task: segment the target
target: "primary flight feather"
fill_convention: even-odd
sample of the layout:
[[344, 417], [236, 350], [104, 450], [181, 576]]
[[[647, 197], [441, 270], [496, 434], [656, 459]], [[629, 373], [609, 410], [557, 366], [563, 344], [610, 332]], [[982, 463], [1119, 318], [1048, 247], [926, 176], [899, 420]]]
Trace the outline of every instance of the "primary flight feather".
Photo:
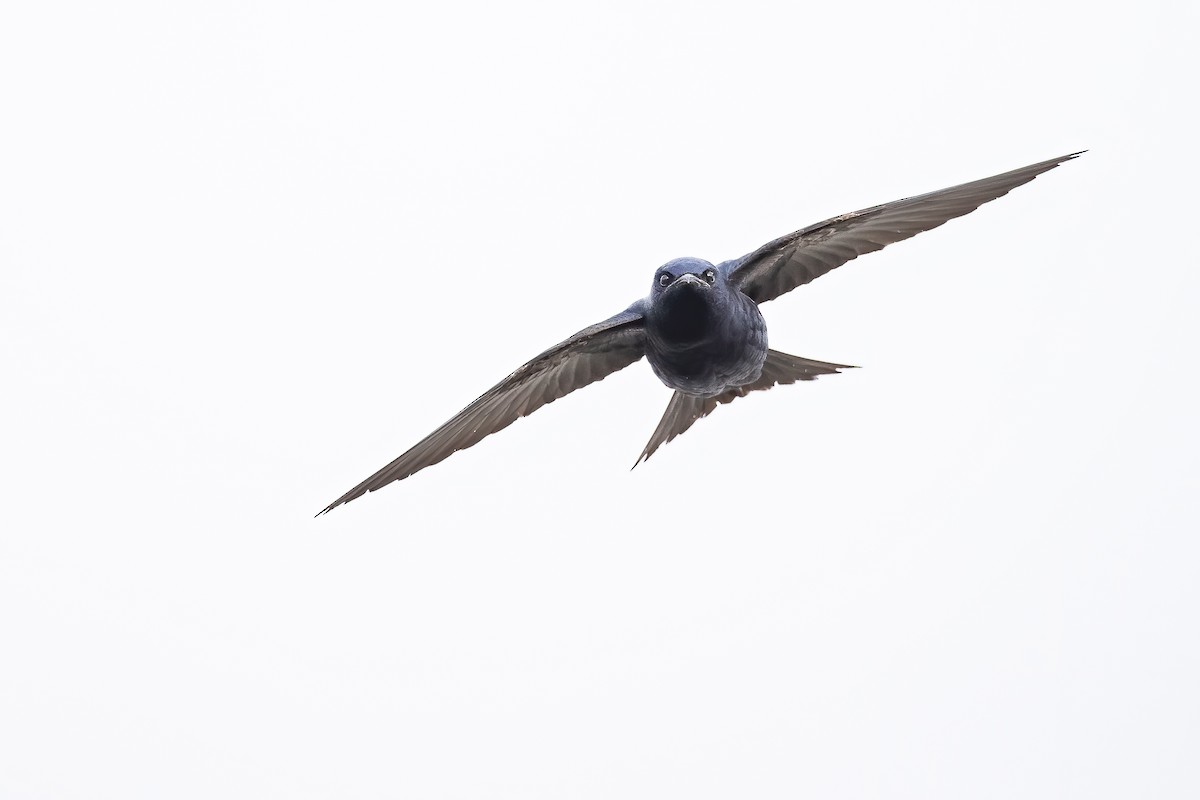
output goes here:
[[967, 213], [1081, 154], [1077, 152], [972, 182], [844, 214], [781, 237], [740, 258], [714, 265], [698, 258], [677, 258], [656, 270], [650, 294], [609, 319], [582, 330], [530, 360], [407, 451], [330, 504], [320, 514], [437, 463], [545, 405], [646, 357], [658, 378], [674, 392], [662, 419], [635, 465], [717, 407], [751, 392], [833, 373], [849, 367], [785, 354], [768, 348], [766, 324], [757, 306], [808, 282], [857, 257], [931, 229]]

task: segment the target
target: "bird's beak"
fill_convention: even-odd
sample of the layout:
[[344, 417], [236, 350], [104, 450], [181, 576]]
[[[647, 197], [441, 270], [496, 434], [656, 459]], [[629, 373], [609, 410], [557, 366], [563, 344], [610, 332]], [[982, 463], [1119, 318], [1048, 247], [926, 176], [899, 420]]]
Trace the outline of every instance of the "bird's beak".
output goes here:
[[674, 288], [678, 286], [688, 285], [692, 285], [706, 289], [710, 288], [708, 283], [698, 276], [690, 273], [685, 273], [675, 280], [669, 288]]

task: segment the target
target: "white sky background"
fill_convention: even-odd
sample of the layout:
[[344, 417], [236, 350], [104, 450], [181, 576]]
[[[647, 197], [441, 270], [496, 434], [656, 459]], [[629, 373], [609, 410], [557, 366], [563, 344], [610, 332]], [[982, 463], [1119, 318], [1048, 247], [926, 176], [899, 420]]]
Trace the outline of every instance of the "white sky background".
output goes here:
[[[971, 4], [239, 4], [11, 3], [0, 14], [0, 344], [3, 381], [0, 566], [0, 797], [13, 798], [1195, 797], [1200, 790], [1198, 462], [1196, 180], [1197, 5]], [[644, 362], [550, 406], [463, 454], [314, 521], [313, 513], [412, 444], [532, 355], [648, 292], [654, 267], [681, 254], [722, 260], [833, 214], [975, 179], [1086, 147], [1090, 152], [965, 218], [852, 263], [764, 308], [776, 349], [864, 368], [737, 401], [629, 471], [670, 396]]]

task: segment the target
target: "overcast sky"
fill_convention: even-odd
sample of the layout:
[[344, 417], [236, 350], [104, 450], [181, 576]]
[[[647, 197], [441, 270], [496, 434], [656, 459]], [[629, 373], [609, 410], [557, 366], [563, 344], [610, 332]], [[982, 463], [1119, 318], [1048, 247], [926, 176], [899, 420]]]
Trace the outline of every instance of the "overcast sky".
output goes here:
[[[1197, 4], [729, 3], [22, 3], [0, 11], [0, 486], [0, 796], [7, 798], [1191, 798], [1200, 794], [1199, 394], [1195, 384], [1200, 279], [1195, 246]], [[677, 255], [726, 260], [798, 227], [850, 210], [956, 184], [1084, 148], [1088, 153], [962, 219], [862, 259], [763, 307], [776, 349], [863, 369], [738, 400], [630, 471], [670, 397], [643, 362], [552, 405], [445, 462], [315, 520], [312, 514], [411, 445], [532, 355], [648, 293], [654, 268]]]

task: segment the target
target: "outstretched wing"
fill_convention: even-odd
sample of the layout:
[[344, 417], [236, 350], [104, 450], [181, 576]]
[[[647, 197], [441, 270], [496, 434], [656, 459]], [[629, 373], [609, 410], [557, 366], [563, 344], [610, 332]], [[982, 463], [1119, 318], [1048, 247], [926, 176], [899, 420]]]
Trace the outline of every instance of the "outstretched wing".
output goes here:
[[769, 349], [760, 377], [756, 381], [711, 397], [700, 397], [674, 392], [666, 410], [658, 425], [634, 466], [646, 460], [662, 445], [670, 441], [690, 428], [695, 421], [711, 413], [719, 404], [728, 403], [753, 391], [768, 389], [775, 385], [791, 384], [803, 380], [814, 380], [821, 375], [836, 374], [842, 369], [852, 369], [852, 366], [818, 361], [788, 354]]
[[644, 354], [644, 324], [639, 302], [623, 312], [579, 332], [527, 362], [405, 453], [353, 488], [321, 511], [318, 516], [358, 497], [441, 461], [456, 451], [467, 448], [545, 405], [640, 360]]
[[1080, 155], [1081, 151], [980, 180], [844, 214], [779, 238], [740, 258], [719, 265], [740, 290], [760, 304], [773, 299], [828, 272], [857, 257], [939, 226], [951, 219], [970, 213], [984, 203], [1002, 196], [1014, 188], [1033, 180], [1036, 176]]

